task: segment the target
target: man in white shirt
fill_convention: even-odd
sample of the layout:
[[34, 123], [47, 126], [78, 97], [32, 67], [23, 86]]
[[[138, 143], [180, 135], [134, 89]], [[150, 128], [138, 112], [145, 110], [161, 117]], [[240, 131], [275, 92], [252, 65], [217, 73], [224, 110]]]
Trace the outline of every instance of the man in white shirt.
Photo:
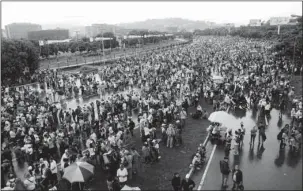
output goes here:
[[117, 171], [117, 176], [119, 180], [120, 187], [123, 188], [125, 185], [127, 181], [128, 172], [126, 168], [125, 168], [123, 164], [120, 164], [120, 167]]

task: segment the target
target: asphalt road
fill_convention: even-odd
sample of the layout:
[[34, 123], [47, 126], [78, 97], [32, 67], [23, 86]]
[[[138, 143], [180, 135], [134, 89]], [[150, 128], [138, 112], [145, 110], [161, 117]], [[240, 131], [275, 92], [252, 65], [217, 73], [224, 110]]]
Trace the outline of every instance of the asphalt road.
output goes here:
[[[283, 121], [282, 126], [278, 127], [278, 111], [274, 109], [271, 112], [271, 118], [268, 123], [266, 130], [267, 139], [264, 143], [264, 149], [258, 146], [258, 142], [257, 138], [254, 146], [251, 150], [249, 145], [250, 137], [250, 130], [255, 124], [256, 119], [252, 116], [252, 112], [248, 111], [243, 118], [236, 118], [236, 120], [231, 120], [230, 123], [233, 123], [235, 128], [240, 127], [240, 122], [243, 121], [246, 132], [244, 139], [244, 144], [239, 156], [234, 156], [231, 150], [229, 157], [230, 168], [232, 169], [236, 163], [238, 164], [243, 173], [243, 183], [246, 190], [302, 190], [302, 151], [295, 157], [290, 151], [287, 145], [284, 151], [279, 151], [279, 143], [276, 137], [281, 127], [290, 122], [289, 118], [287, 116], [283, 116]], [[221, 189], [221, 176], [219, 164], [219, 161], [224, 158], [224, 148], [220, 145], [216, 146], [209, 142], [207, 146], [207, 155], [210, 162], [207, 169], [207, 165], [201, 170], [194, 173], [192, 177], [196, 184], [197, 185], [195, 189], [204, 190], [217, 190]], [[231, 190], [233, 182], [230, 175], [228, 182], [229, 187], [226, 190]], [[210, 155], [213, 151], [213, 156]]]

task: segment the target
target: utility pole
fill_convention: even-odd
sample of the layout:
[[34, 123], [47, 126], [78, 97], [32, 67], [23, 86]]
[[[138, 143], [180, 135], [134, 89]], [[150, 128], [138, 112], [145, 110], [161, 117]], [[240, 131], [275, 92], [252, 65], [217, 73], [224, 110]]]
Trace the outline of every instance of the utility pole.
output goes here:
[[[296, 36], [294, 43], [293, 56], [293, 67], [295, 67], [295, 56], [296, 42], [297, 38]], [[293, 71], [292, 70], [292, 72], [293, 72]]]
[[75, 31], [76, 35], [77, 46], [78, 52], [79, 50], [79, 46], [78, 39], [78, 35], [79, 31]]
[[102, 45], [103, 59], [103, 63], [105, 66], [105, 60], [104, 47], [104, 42], [103, 35], [103, 31], [101, 28], [102, 41]]

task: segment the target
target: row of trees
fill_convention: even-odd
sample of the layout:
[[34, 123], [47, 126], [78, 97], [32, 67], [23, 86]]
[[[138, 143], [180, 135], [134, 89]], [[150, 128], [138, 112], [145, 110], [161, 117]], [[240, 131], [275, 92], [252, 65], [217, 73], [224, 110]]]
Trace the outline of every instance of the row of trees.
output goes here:
[[[69, 52], [74, 53], [78, 50], [80, 53], [87, 52], [97, 53], [98, 49], [102, 51], [102, 41], [96, 41], [90, 42], [90, 38], [84, 37], [78, 41], [74, 41], [66, 43], [51, 44], [42, 46], [40, 48], [41, 53], [40, 56], [47, 59], [50, 55], [57, 56], [60, 52], [67, 53]], [[156, 31], [138, 30], [132, 30], [127, 34], [130, 35], [140, 36], [140, 38], [132, 38], [122, 39], [121, 42], [123, 44], [127, 47], [131, 47], [153, 43], [155, 44], [160, 42], [164, 40], [169, 40], [174, 38], [174, 36], [165, 36], [164, 33]], [[98, 34], [96, 37], [112, 38], [112, 40], [104, 40], [104, 48], [106, 49], [119, 47], [119, 43], [116, 36], [111, 32], [107, 32], [103, 34]], [[155, 36], [146, 38], [145, 35], [162, 35], [160, 36]], [[38, 47], [40, 46], [36, 40], [32, 42]]]
[[[78, 41], [73, 41], [66, 43], [49, 44], [40, 47], [40, 56], [44, 58], [48, 58], [50, 55], [55, 56], [57, 56], [59, 52], [66, 53], [70, 52], [72, 53], [76, 53], [74, 52], [79, 51], [80, 53], [87, 52], [97, 52], [97, 50], [102, 50], [102, 41], [96, 41], [90, 42], [90, 38], [84, 37]], [[113, 33], [109, 32], [105, 34], [104, 32], [103, 37], [107, 38], [113, 38], [110, 40], [105, 40], [104, 43], [104, 48], [106, 49], [111, 48], [115, 48], [119, 46], [119, 44], [116, 37], [115, 37]], [[39, 49], [39, 43], [36, 41], [31, 42], [34, 43]], [[99, 33], [96, 37], [102, 37], [103, 36]]]

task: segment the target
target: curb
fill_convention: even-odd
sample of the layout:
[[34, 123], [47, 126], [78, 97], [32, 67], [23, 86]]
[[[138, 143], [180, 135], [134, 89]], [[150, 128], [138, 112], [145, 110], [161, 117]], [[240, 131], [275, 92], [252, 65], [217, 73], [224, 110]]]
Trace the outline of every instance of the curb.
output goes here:
[[[206, 138], [203, 143], [203, 146], [206, 147], [208, 142], [209, 142], [210, 133], [209, 132]], [[190, 178], [193, 174], [194, 170], [193, 166], [187, 174], [189, 174]]]

